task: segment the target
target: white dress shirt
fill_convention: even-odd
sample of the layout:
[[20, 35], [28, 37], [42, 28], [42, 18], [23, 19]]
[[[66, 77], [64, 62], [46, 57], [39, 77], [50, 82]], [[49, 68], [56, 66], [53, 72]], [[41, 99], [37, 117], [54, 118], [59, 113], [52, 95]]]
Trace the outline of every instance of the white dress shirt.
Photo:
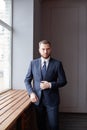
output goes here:
[[46, 63], [46, 71], [49, 63], [50, 57], [46, 59], [45, 60], [42, 56], [41, 58], [41, 68], [42, 68], [44, 64], [44, 60]]

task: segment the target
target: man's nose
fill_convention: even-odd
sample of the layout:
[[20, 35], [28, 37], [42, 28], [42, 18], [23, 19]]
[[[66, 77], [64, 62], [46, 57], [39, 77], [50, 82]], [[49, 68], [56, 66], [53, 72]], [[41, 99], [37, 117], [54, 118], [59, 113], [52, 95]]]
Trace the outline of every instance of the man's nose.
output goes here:
[[47, 50], [44, 50], [45, 53], [47, 53]]

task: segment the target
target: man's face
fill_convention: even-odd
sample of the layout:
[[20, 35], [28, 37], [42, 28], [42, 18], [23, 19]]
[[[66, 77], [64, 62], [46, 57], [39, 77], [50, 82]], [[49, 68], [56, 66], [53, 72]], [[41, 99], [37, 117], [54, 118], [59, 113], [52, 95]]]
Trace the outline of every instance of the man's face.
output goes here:
[[46, 59], [50, 56], [51, 52], [51, 46], [49, 44], [45, 44], [41, 43], [39, 47], [39, 52], [42, 57]]

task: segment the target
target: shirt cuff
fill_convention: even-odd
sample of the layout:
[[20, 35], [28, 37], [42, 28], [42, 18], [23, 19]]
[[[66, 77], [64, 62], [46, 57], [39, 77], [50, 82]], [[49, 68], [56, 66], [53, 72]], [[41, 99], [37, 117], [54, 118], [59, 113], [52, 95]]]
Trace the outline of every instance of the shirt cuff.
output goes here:
[[52, 86], [50, 82], [49, 84], [49, 88], [53, 87]]

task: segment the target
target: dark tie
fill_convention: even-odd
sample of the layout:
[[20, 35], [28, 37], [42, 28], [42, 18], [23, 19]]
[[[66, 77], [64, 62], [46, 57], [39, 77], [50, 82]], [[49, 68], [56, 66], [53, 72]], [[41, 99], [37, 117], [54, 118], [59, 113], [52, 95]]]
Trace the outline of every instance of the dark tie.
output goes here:
[[46, 61], [44, 61], [44, 64], [42, 68], [42, 79], [44, 80], [45, 79], [46, 71]]

